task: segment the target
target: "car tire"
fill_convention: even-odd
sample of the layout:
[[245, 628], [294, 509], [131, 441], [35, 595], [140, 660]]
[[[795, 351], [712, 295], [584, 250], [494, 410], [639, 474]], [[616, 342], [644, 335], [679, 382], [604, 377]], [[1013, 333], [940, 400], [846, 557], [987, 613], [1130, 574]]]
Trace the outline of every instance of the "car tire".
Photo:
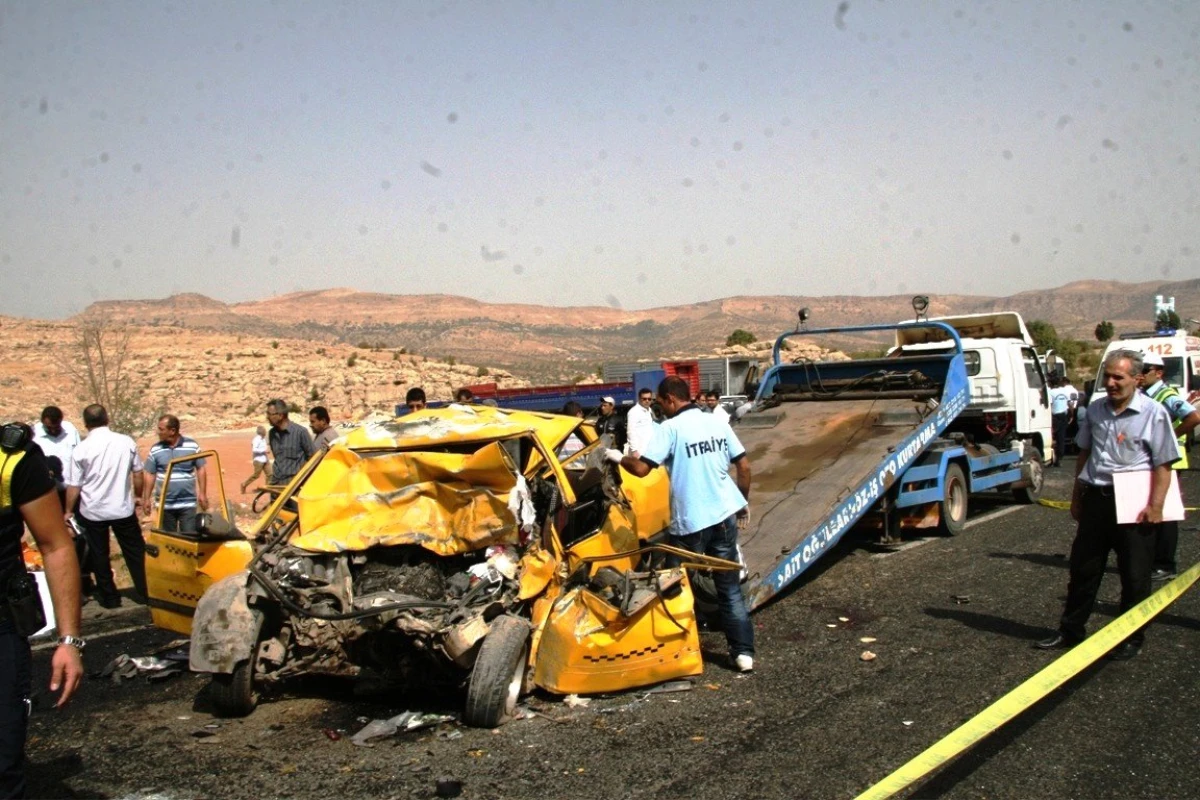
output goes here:
[[213, 674], [210, 685], [210, 697], [217, 715], [221, 717], [244, 717], [250, 714], [257, 706], [259, 695], [255, 686], [254, 676], [257, 651], [257, 644], [249, 659], [238, 663], [231, 674]]
[[482, 644], [468, 683], [464, 722], [472, 727], [495, 728], [513, 717], [518, 700], [525, 685], [530, 642], [530, 626], [524, 619], [510, 615], [503, 615], [494, 619]]
[[939, 516], [938, 531], [944, 535], [954, 535], [962, 531], [967, 519], [969, 500], [968, 486], [961, 466], [952, 462], [947, 467], [943, 482], [943, 498], [939, 503]]
[[705, 616], [711, 616], [718, 613], [718, 597], [715, 582], [711, 571], [689, 571], [689, 576], [693, 597], [694, 609]]
[[1030, 447], [1026, 452], [1026, 458], [1029, 464], [1032, 477], [1031, 485], [1013, 489], [1012, 493], [1016, 502], [1022, 504], [1035, 504], [1039, 499], [1043, 490], [1044, 480], [1044, 468], [1041, 451], [1035, 447]]

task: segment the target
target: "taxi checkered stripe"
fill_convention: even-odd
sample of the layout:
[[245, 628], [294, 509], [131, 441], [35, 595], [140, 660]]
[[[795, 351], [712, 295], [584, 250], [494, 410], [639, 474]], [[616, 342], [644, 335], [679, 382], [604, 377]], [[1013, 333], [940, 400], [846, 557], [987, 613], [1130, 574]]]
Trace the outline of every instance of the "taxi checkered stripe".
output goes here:
[[167, 544], [162, 547], [170, 554], [186, 558], [199, 559], [199, 554], [188, 549]]
[[621, 653], [609, 655], [592, 656], [590, 655], [584, 656], [585, 660], [595, 663], [612, 662], [632, 659], [653, 654], [664, 647], [663, 642], [658, 644]]

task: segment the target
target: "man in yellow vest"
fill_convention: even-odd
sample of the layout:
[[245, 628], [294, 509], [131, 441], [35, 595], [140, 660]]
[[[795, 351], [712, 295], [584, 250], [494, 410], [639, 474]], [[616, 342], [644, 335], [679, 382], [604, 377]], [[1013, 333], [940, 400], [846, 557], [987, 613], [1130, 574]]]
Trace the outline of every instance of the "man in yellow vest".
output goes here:
[[[1172, 421], [1173, 431], [1178, 438], [1179, 449], [1182, 457], [1172, 465], [1175, 470], [1186, 469], [1188, 465], [1186, 442], [1188, 435], [1200, 422], [1200, 412], [1180, 395], [1177, 389], [1164, 381], [1164, 364], [1161, 357], [1154, 353], [1145, 353], [1143, 364], [1143, 389], [1146, 394], [1167, 409]], [[1157, 526], [1155, 555], [1151, 580], [1161, 581], [1176, 577], [1176, 554], [1178, 538], [1178, 521], [1162, 522]]]

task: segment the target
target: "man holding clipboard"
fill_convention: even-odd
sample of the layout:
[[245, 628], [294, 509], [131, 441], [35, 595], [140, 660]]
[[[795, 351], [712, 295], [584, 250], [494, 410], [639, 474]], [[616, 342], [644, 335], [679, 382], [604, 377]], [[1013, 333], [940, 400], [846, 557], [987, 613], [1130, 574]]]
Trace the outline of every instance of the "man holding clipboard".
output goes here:
[[[1144, 363], [1140, 352], [1122, 349], [1111, 352], [1103, 361], [1104, 395], [1090, 404], [1078, 420], [1076, 476], [1070, 510], [1078, 525], [1070, 556], [1070, 573], [1067, 598], [1057, 634], [1036, 644], [1037, 648], [1049, 650], [1071, 648], [1086, 638], [1086, 624], [1094, 605], [1110, 552], [1115, 550], [1121, 582], [1120, 612], [1124, 613], [1150, 595], [1155, 543], [1155, 526], [1163, 520], [1163, 509], [1172, 480], [1171, 464], [1181, 457], [1168, 414], [1163, 407], [1137, 390]], [[1138, 483], [1121, 480], [1121, 498], [1114, 486], [1114, 474], [1133, 472], [1149, 473], [1148, 492], [1144, 481], [1140, 482], [1146, 498], [1131, 498], [1125, 485]], [[1127, 660], [1139, 654], [1145, 632], [1139, 629], [1108, 654], [1112, 660]], [[1123, 507], [1142, 506], [1128, 522], [1118, 521], [1118, 499]]]

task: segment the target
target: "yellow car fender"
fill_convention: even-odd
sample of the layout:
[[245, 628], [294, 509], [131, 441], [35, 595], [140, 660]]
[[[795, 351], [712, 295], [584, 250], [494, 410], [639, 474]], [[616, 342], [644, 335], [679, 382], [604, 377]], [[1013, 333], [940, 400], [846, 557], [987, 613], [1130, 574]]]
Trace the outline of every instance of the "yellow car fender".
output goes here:
[[542, 594], [553, 578], [558, 565], [558, 560], [548, 551], [539, 547], [528, 550], [522, 558], [520, 564], [520, 588], [518, 598], [522, 600], [528, 600]]

